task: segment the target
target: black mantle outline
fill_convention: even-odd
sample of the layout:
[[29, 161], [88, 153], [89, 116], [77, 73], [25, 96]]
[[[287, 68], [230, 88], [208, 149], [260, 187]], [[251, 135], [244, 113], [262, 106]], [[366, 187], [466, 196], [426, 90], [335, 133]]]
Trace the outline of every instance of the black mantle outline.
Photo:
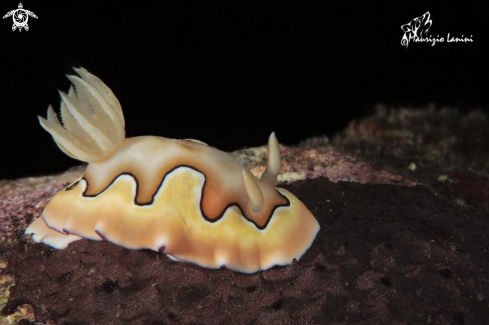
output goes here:
[[129, 175], [136, 181], [136, 194], [134, 198], [134, 204], [140, 206], [153, 205], [155, 196], [160, 189], [164, 181], [168, 174], [181, 167], [186, 167], [201, 173], [204, 177], [204, 183], [202, 187], [201, 194], [200, 207], [201, 213], [205, 220], [211, 223], [215, 223], [221, 219], [228, 208], [235, 206], [240, 210], [242, 215], [246, 220], [255, 225], [256, 228], [263, 230], [267, 227], [276, 209], [280, 207], [286, 207], [290, 206], [290, 200], [276, 189], [277, 193], [287, 201], [286, 203], [277, 205], [273, 207], [264, 225], [260, 226], [254, 222], [254, 221], [247, 217], [244, 211], [238, 202], [229, 203], [217, 217], [211, 220], [204, 212], [203, 207], [204, 192], [207, 182], [207, 176], [203, 172], [192, 166], [182, 164], [177, 166], [166, 172], [152, 197], [150, 201], [146, 203], [139, 203], [137, 200], [139, 189], [139, 183], [137, 178], [131, 172], [123, 172], [117, 175], [103, 190], [96, 194], [92, 195], [86, 194], [89, 186], [88, 180], [84, 177], [66, 188], [66, 191], [72, 190], [81, 180], [85, 180], [87, 185], [86, 188], [82, 194], [85, 197], [95, 197], [101, 194], [113, 184], [117, 178], [123, 175]]

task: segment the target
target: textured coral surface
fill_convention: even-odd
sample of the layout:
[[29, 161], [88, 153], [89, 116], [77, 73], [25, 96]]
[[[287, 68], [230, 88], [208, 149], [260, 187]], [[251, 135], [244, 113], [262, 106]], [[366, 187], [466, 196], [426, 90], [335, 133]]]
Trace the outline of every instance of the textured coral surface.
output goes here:
[[[489, 318], [488, 248], [489, 206], [489, 124], [484, 114], [476, 111], [465, 115], [450, 109], [389, 110], [383, 106], [377, 106], [377, 114], [351, 124], [343, 133], [330, 140], [324, 136], [303, 141], [299, 146], [281, 146], [282, 164], [279, 182], [304, 202], [321, 224], [321, 231], [310, 249], [299, 262], [251, 275], [245, 275], [225, 270], [207, 270], [191, 264], [172, 262], [163, 255], [150, 251], [130, 251], [105, 242], [77, 241], [60, 252], [42, 244], [36, 244], [22, 234], [26, 226], [39, 215], [53, 195], [78, 177], [84, 170], [80, 167], [59, 175], [0, 182], [0, 288], [2, 313], [0, 323], [36, 321], [45, 324], [253, 324], [317, 323], [331, 324], [485, 324]], [[266, 164], [266, 147], [244, 149], [231, 154], [258, 176]]]
[[85, 167], [80, 166], [72, 168], [66, 172], [58, 175], [50, 176], [22, 178], [14, 181], [0, 180], [0, 243], [4, 244], [15, 243], [24, 230], [33, 220], [39, 218], [46, 205], [56, 193], [68, 185], [83, 173]]
[[475, 213], [470, 209], [442, 202], [424, 186], [404, 187], [389, 185], [368, 185], [344, 182], [332, 183], [324, 178], [300, 181], [286, 187], [300, 197], [320, 222], [321, 230], [314, 244], [299, 262], [248, 276], [227, 270], [207, 270], [194, 265], [171, 261], [163, 255], [152, 251], [130, 251], [108, 243], [83, 240], [72, 243], [66, 250], [56, 251], [42, 244], [15, 245], [1, 254], [9, 263], [5, 271], [15, 277], [16, 285], [11, 288], [11, 296], [3, 312], [4, 316], [13, 313], [20, 304], [32, 305], [38, 321], [54, 320], [58, 324], [160, 324], [164, 323], [225, 324], [283, 324], [288, 323], [359, 324], [483, 324], [489, 317], [489, 285], [487, 253], [480, 248], [489, 244], [485, 233], [489, 223], [482, 212]]

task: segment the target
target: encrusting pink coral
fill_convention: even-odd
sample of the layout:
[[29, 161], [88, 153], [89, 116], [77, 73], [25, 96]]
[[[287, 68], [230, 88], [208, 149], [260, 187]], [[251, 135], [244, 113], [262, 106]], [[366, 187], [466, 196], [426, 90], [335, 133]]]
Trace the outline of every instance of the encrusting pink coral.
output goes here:
[[33, 239], [59, 249], [65, 248], [70, 242], [84, 238], [95, 240], [106, 240], [129, 249], [151, 249], [165, 253], [174, 260], [191, 262], [207, 268], [226, 268], [245, 273], [252, 273], [278, 265], [288, 265], [295, 259], [299, 260], [311, 245], [320, 229], [317, 221], [303, 203], [287, 190], [275, 187], [280, 168], [280, 154], [278, 142], [274, 132], [270, 135], [268, 143], [269, 150], [267, 167], [259, 180], [231, 156], [197, 140], [178, 140], [152, 136], [125, 138], [123, 113], [119, 103], [112, 91], [98, 78], [82, 68], [74, 70], [82, 77], [67, 76], [74, 85], [67, 94], [61, 94], [61, 112], [64, 128], [50, 106], [47, 120], [39, 118], [42, 127], [51, 134], [61, 150], [71, 157], [90, 163], [83, 175], [55, 196], [43, 211], [43, 218], [36, 219], [26, 230], [26, 234], [34, 234]]

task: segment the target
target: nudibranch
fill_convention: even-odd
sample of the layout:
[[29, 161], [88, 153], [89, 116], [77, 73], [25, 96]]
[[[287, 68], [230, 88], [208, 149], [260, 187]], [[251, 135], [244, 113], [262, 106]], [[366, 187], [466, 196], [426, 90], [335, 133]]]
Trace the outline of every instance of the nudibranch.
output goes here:
[[244, 273], [253, 273], [279, 265], [289, 265], [294, 259], [299, 260], [312, 244], [320, 228], [316, 219], [301, 201], [287, 190], [276, 187], [280, 166], [280, 154], [278, 142], [274, 132], [269, 136], [267, 168], [259, 179], [227, 153], [192, 139], [180, 140], [154, 136], [125, 138], [125, 123], [120, 103], [111, 90], [97, 77], [82, 68], [74, 69], [79, 76], [67, 75], [72, 84], [67, 94], [60, 92], [62, 125], [52, 107], [48, 107], [47, 120], [39, 116], [40, 125], [50, 133], [61, 150], [72, 158], [90, 163], [80, 178], [55, 195], [45, 208], [41, 218], [36, 219], [26, 230], [25, 234], [33, 234], [33, 239], [59, 249], [66, 248], [69, 243], [80, 239], [105, 240], [128, 249], [149, 249], [167, 254], [171, 260], [189, 262], [211, 269], [224, 268]]

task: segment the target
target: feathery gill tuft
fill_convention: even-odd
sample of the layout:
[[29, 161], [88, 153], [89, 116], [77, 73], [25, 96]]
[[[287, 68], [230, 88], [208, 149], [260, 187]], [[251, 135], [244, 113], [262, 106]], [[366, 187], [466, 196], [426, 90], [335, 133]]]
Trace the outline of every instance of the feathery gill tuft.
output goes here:
[[91, 74], [85, 68], [74, 68], [80, 77], [70, 75], [66, 76], [73, 84], [66, 95], [60, 91], [61, 101], [61, 109], [62, 126], [51, 106], [48, 107], [47, 120], [38, 116], [41, 126], [52, 135], [60, 149], [72, 158], [87, 162], [95, 162], [112, 149], [125, 138], [125, 123], [120, 103], [111, 90], [97, 77]]

